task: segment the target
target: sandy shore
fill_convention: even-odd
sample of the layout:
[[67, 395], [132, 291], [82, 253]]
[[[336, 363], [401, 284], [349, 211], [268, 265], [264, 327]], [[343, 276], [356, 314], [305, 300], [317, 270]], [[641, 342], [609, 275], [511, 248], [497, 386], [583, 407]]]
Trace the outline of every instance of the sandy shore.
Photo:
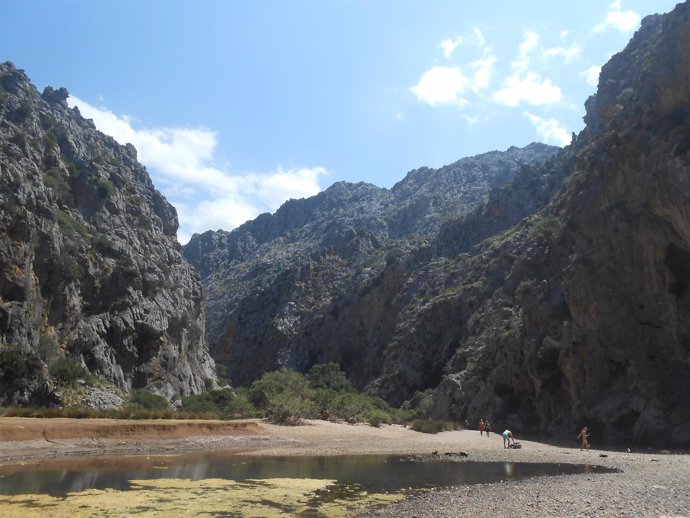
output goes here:
[[[434, 435], [418, 433], [401, 426], [374, 427], [315, 421], [296, 427], [276, 426], [256, 420], [226, 421], [132, 421], [0, 418], [0, 464], [28, 463], [53, 458], [80, 456], [176, 453], [213, 450], [231, 450], [240, 455], [430, 454], [434, 452], [454, 462], [493, 461], [571, 463], [595, 464], [618, 469], [619, 473], [539, 477], [520, 481], [458, 487], [433, 491], [387, 507], [370, 515], [385, 517], [534, 517], [629, 517], [690, 518], [690, 456], [658, 452], [620, 452], [558, 447], [530, 441], [521, 441], [523, 448], [519, 450], [504, 450], [501, 437], [494, 434], [488, 438], [475, 431], [452, 431]], [[467, 456], [457, 455], [462, 450]]]

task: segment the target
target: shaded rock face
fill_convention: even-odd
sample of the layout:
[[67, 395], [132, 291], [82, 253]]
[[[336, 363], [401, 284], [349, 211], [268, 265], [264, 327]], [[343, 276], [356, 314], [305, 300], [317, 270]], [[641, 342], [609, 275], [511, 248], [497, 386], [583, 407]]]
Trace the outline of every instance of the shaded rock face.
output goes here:
[[[689, 183], [690, 101], [690, 16], [687, 2], [668, 15], [648, 17], [629, 45], [602, 69], [598, 94], [587, 102], [586, 128], [568, 152], [573, 155], [573, 170], [559, 193], [546, 209], [517, 226], [510, 234], [493, 237], [460, 261], [464, 270], [483, 274], [487, 281], [479, 302], [483, 307], [468, 318], [469, 332], [459, 338], [460, 346], [445, 369], [445, 376], [436, 392], [436, 413], [448, 416], [498, 415], [512, 427], [536, 432], [571, 433], [583, 422], [601, 439], [690, 446], [690, 318], [687, 288], [690, 241]], [[466, 302], [470, 296], [463, 286], [457, 299]], [[488, 266], [476, 263], [478, 256], [488, 259]]]
[[[211, 232], [193, 238], [183, 252], [200, 269], [207, 292], [208, 334], [214, 357], [226, 365], [233, 382], [248, 383], [264, 371], [285, 365], [302, 370], [319, 361], [338, 361], [357, 385], [398, 404], [420, 389], [433, 391], [435, 418], [476, 421], [483, 416], [520, 434], [549, 434], [575, 438], [578, 427], [586, 423], [597, 439], [690, 446], [690, 183], [690, 7], [686, 2], [667, 15], [647, 17], [629, 45], [602, 69], [598, 93], [586, 102], [586, 128], [561, 151], [536, 146], [466, 159], [441, 170], [418, 169], [389, 191], [366, 185], [339, 184], [309, 200], [290, 201], [274, 215], [264, 215], [231, 232]], [[508, 169], [496, 167], [499, 162], [512, 163]]]
[[[148, 388], [170, 399], [199, 392], [216, 383], [215, 368], [205, 346], [201, 287], [198, 275], [183, 258], [175, 237], [178, 224], [175, 209], [155, 190], [144, 167], [137, 162], [134, 146], [122, 146], [96, 130], [92, 122], [81, 117], [77, 109], [67, 109], [67, 90], [47, 88], [41, 97], [24, 73], [10, 63], [0, 64], [0, 349], [36, 354], [46, 366], [66, 354], [121, 389]], [[20, 394], [0, 394], [0, 402], [20, 402], [30, 397], [29, 392]]]

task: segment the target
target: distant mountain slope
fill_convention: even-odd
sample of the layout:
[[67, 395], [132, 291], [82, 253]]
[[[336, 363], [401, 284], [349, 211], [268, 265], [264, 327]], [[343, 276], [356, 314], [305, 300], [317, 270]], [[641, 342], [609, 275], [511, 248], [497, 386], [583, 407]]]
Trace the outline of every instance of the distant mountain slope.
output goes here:
[[[47, 88], [41, 97], [24, 73], [6, 62], [0, 65], [0, 351], [19, 351], [49, 366], [62, 357], [69, 357], [121, 389], [148, 387], [170, 399], [201, 391], [215, 383], [214, 365], [205, 347], [201, 287], [198, 276], [183, 258], [175, 237], [178, 224], [175, 209], [155, 190], [144, 167], [137, 162], [135, 149], [130, 145], [122, 146], [96, 130], [92, 122], [81, 117], [77, 109], [67, 109], [67, 91]], [[5, 374], [0, 375], [0, 404], [27, 401], [45, 389], [45, 373], [37, 373], [31, 385], [14, 391]]]
[[266, 370], [285, 364], [301, 370], [323, 360], [338, 361], [357, 385], [399, 404], [419, 390], [433, 390], [435, 417], [474, 421], [489, 416], [495, 424], [525, 433], [573, 434], [585, 422], [600, 440], [641, 441], [690, 446], [690, 204], [690, 8], [687, 1], [667, 15], [647, 17], [625, 50], [603, 67], [597, 95], [587, 100], [586, 128], [561, 152], [538, 145], [466, 159], [441, 170], [418, 169], [389, 191], [366, 185], [338, 184], [310, 200], [290, 201], [274, 215], [264, 215], [232, 232], [213, 232], [194, 237], [183, 252], [201, 271], [207, 296], [208, 338], [214, 357], [226, 366], [233, 383], [247, 383]]
[[[492, 190], [504, 187], [554, 155], [558, 148], [539, 144], [532, 144], [522, 149], [514, 148], [464, 159], [437, 170], [423, 168], [411, 172], [390, 190], [367, 184], [338, 183], [311, 199], [287, 201], [274, 215], [265, 214], [231, 232], [218, 231], [195, 235], [184, 248], [185, 257], [201, 271], [206, 294], [207, 334], [213, 356], [226, 366], [233, 383], [247, 384], [266, 371], [285, 365], [304, 370], [314, 362], [329, 359], [340, 361], [353, 379], [363, 386], [377, 373], [381, 363], [365, 360], [361, 348], [368, 348], [367, 357], [379, 357], [396, 319], [396, 312], [389, 312], [385, 319], [358, 324], [345, 317], [349, 307], [356, 308], [361, 304], [352, 300], [362, 289], [377, 281], [391, 257], [406, 256], [434, 238], [445, 223], [472, 211], [487, 199]], [[350, 315], [358, 321], [361, 315]]]

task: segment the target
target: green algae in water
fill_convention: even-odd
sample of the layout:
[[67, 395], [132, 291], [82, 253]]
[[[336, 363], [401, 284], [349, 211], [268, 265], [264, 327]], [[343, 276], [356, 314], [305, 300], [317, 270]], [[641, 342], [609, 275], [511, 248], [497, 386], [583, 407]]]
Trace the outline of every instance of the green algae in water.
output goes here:
[[103, 490], [90, 489], [60, 497], [43, 494], [29, 495], [0, 495], [0, 513], [4, 518], [61, 517], [113, 517], [136, 516], [146, 517], [161, 516], [234, 516], [248, 518], [272, 518], [295, 516], [319, 518], [344, 517], [353, 512], [362, 512], [402, 499], [404, 495], [359, 493], [356, 497], [344, 499], [334, 498], [323, 502], [316, 498], [317, 492], [326, 490], [335, 484], [334, 480], [312, 479], [281, 479], [277, 478], [241, 482], [219, 479], [190, 480], [184, 479], [159, 479], [140, 481], [131, 481], [131, 488], [125, 491], [109, 489]]

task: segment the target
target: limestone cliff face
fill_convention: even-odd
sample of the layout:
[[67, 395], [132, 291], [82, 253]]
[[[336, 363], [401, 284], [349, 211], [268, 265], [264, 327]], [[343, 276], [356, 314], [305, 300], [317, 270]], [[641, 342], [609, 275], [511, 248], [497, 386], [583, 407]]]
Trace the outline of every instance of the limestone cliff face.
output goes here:
[[[67, 91], [47, 88], [41, 97], [24, 73], [10, 63], [0, 64], [0, 350], [16, 350], [39, 357], [46, 367], [61, 356], [71, 357], [122, 390], [145, 387], [171, 399], [201, 391], [215, 383], [214, 365], [205, 347], [201, 287], [198, 276], [183, 258], [175, 238], [178, 223], [174, 208], [155, 190], [144, 167], [137, 162], [135, 149], [130, 145], [122, 146], [96, 130], [92, 122], [81, 117], [77, 109], [67, 108]], [[31, 389], [20, 392], [0, 394], [0, 402], [19, 402], [31, 399]]]

